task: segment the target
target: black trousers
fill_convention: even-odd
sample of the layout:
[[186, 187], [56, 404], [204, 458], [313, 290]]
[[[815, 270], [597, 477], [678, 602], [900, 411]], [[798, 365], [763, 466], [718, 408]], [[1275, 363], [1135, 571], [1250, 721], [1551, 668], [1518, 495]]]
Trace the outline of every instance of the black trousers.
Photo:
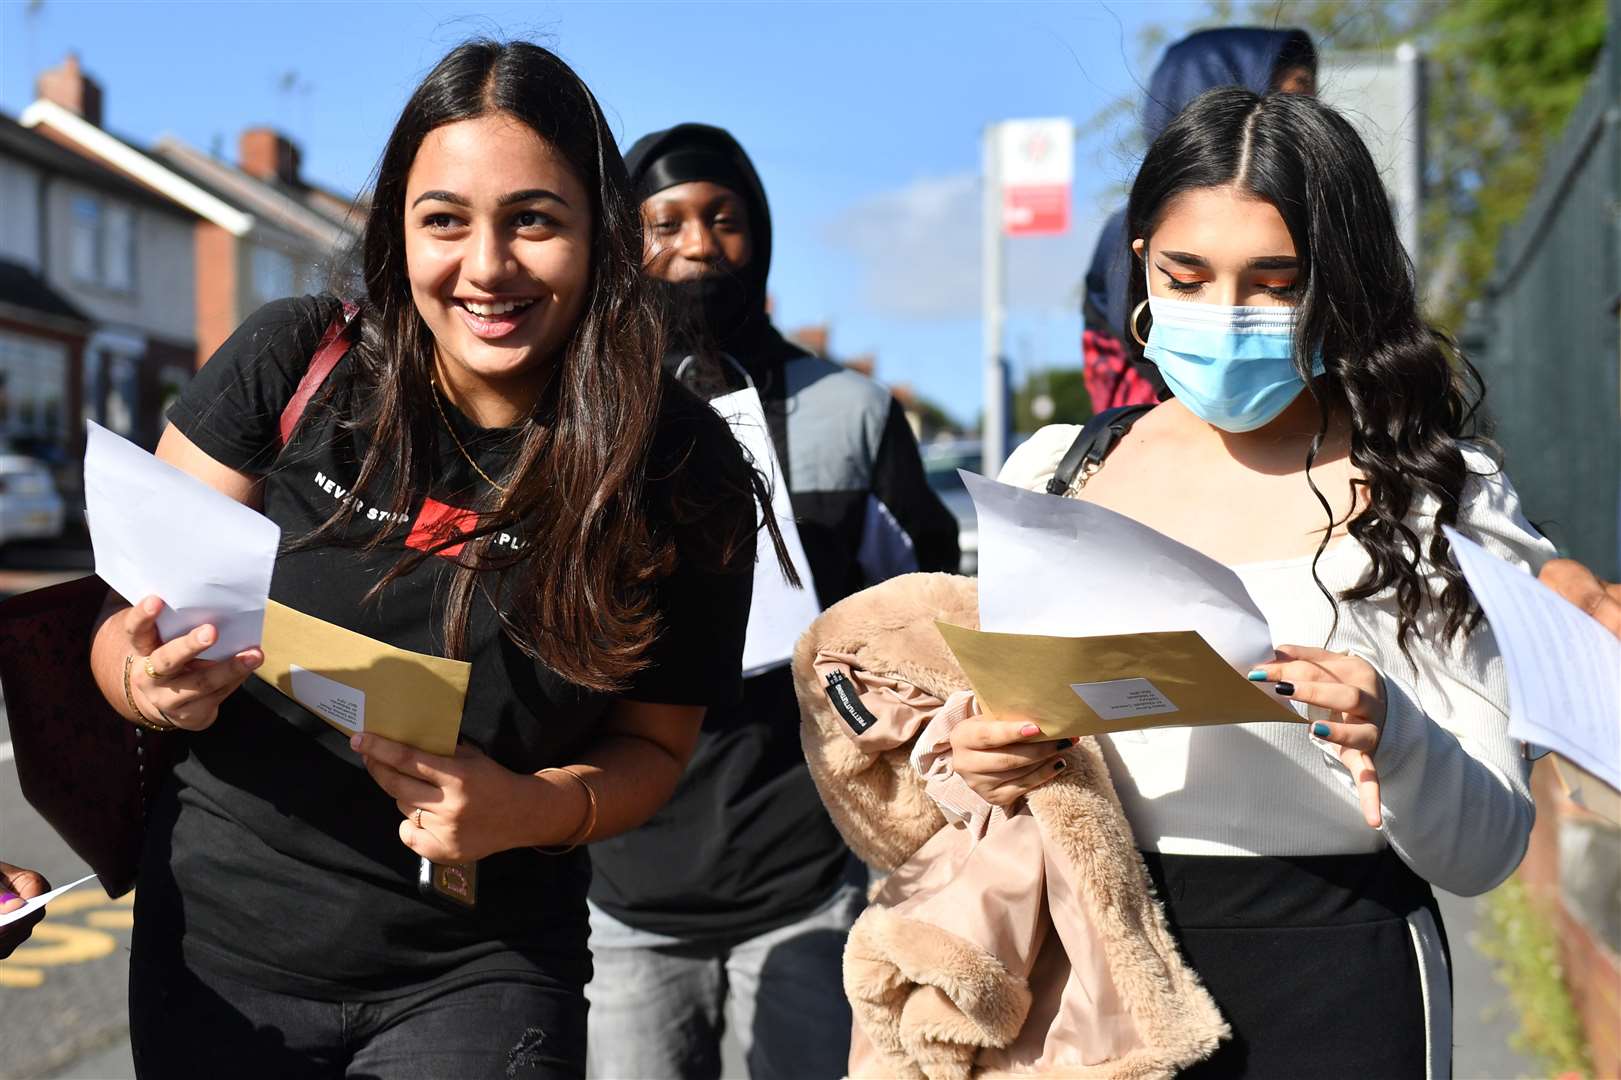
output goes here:
[[136, 1074], [146, 1080], [215, 1076], [235, 1080], [448, 1080], [571, 1080], [585, 1076], [586, 1002], [580, 987], [540, 984], [530, 975], [503, 976], [499, 971], [446, 977], [384, 1001], [320, 1001], [264, 990], [183, 963], [176, 942], [143, 938], [138, 921], [130, 968], [130, 1031]]
[[1143, 854], [1174, 935], [1234, 1032], [1211, 1058], [1182, 1074], [1189, 1080], [1331, 1080], [1423, 1080], [1427, 1070], [1427, 1020], [1421, 971], [1406, 917], [1427, 908], [1440, 930], [1440, 914], [1429, 886], [1387, 849], [1379, 854], [1285, 858]]

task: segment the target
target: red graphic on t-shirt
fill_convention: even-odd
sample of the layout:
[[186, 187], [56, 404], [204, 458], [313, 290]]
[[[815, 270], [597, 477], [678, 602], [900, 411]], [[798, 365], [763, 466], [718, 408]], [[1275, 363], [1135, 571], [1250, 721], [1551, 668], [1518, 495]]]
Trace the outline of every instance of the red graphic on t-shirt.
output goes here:
[[[448, 505], [431, 498], [425, 498], [423, 505], [405, 541], [406, 545], [418, 550], [427, 551], [455, 536], [465, 536], [474, 530], [479, 522], [477, 512]], [[464, 544], [456, 543], [435, 553], [453, 559], [462, 551]]]

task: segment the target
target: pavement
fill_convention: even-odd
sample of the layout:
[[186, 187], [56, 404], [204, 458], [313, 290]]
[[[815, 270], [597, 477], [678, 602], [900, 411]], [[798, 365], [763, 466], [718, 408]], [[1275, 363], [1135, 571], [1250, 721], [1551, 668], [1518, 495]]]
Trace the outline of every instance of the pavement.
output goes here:
[[[126, 1020], [128, 955], [133, 896], [111, 900], [92, 881], [55, 902], [31, 939], [0, 967], [0, 1076], [11, 1080], [120, 1080], [134, 1076]], [[1508, 1034], [1516, 1027], [1512, 1008], [1485, 959], [1470, 945], [1480, 916], [1480, 901], [1442, 894], [1441, 907], [1454, 949], [1455, 1021], [1454, 1077], [1458, 1080], [1520, 1080], [1545, 1076], [1508, 1046]], [[19, 790], [4, 708], [0, 703], [0, 858], [41, 872], [58, 885], [89, 873], [82, 863], [23, 800]], [[86, 574], [93, 563], [83, 546], [28, 545], [0, 551], [0, 595], [39, 587]], [[747, 1075], [736, 1041], [728, 1038], [723, 1061], [724, 1080], [743, 1080]]]

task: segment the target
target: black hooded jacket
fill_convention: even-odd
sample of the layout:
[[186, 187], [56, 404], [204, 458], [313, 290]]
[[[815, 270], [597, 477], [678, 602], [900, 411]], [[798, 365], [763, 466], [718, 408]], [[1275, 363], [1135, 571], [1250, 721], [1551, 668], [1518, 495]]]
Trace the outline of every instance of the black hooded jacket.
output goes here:
[[[769, 205], [752, 162], [730, 133], [708, 125], [684, 124], [640, 139], [626, 156], [631, 178], [644, 198], [669, 185], [671, 175], [740, 187], [750, 214], [753, 257], [739, 272], [748, 291], [746, 308], [733, 326], [712, 328], [711, 342], [740, 364], [760, 394], [820, 604], [824, 607], [900, 572], [957, 570], [959, 556], [956, 520], [927, 485], [916, 441], [899, 405], [875, 382], [785, 341], [767, 316], [767, 278], [773, 245]], [[686, 939], [744, 938], [793, 922], [826, 901], [844, 878], [848, 856], [809, 779], [798, 737], [799, 714], [789, 670], [784, 666], [746, 680], [741, 705], [709, 710], [693, 757], [671, 801], [638, 830], [592, 846], [595, 874], [591, 900], [610, 915], [639, 929]], [[712, 393], [740, 389], [747, 383], [731, 365], [715, 364], [715, 380], [691, 388]], [[711, 161], [716, 175], [690, 175]]]

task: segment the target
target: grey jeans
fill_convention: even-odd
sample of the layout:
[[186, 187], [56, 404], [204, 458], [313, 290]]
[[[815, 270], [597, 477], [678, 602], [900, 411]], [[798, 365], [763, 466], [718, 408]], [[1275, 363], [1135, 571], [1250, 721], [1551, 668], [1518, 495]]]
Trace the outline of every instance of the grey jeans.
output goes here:
[[845, 1076], [852, 1016], [842, 986], [842, 956], [848, 930], [865, 903], [861, 888], [846, 883], [820, 908], [791, 924], [742, 941], [692, 942], [634, 929], [591, 906], [594, 977], [588, 987], [588, 1075], [596, 1080], [716, 1080], [721, 1074], [721, 1040], [728, 1026], [741, 1046], [751, 1080], [818, 1080]]

